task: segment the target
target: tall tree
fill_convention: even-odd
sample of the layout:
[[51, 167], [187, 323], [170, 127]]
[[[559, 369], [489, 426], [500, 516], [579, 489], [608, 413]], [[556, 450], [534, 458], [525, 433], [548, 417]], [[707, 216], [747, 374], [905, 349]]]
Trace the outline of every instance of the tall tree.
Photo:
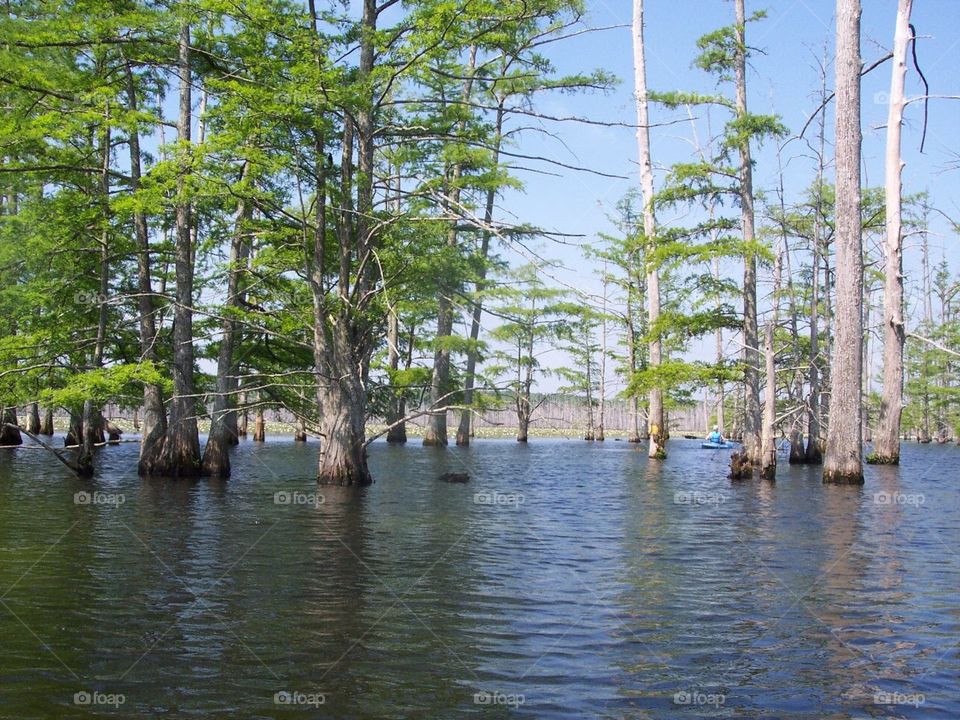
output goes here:
[[[760, 431], [759, 362], [757, 304], [757, 269], [756, 252], [753, 247], [755, 240], [755, 225], [751, 150], [749, 133], [742, 132], [737, 144], [739, 153], [740, 201], [743, 238], [745, 247], [743, 293], [744, 397], [745, 407], [743, 443], [749, 462], [759, 466], [761, 448]], [[734, 64], [736, 93], [735, 104], [736, 122], [744, 126], [748, 121], [746, 77], [747, 46], [745, 37], [746, 21], [744, 0], [735, 0], [735, 16]]]
[[179, 142], [175, 208], [175, 274], [176, 278], [172, 360], [173, 394], [170, 403], [169, 421], [162, 450], [154, 462], [148, 463], [141, 457], [141, 472], [146, 475], [189, 478], [199, 476], [202, 470], [197, 421], [197, 400], [194, 389], [194, 355], [193, 312], [194, 262], [191, 203], [187, 181], [191, 171], [192, 76], [191, 67], [191, 27], [188, 19], [180, 19], [178, 44], [177, 71], [179, 86], [179, 112], [177, 130]]
[[[656, 219], [654, 209], [654, 186], [649, 135], [648, 92], [646, 78], [644, 34], [644, 0], [633, 0], [633, 45], [636, 111], [637, 115], [637, 141], [642, 197], [644, 238], [648, 247], [647, 256], [651, 255], [656, 243]], [[662, 360], [662, 347], [659, 323], [661, 307], [659, 271], [655, 262], [647, 262], [646, 291], [648, 307], [649, 345], [649, 364], [656, 371]], [[649, 436], [648, 457], [660, 459], [666, 457], [665, 440], [668, 433], [665, 425], [662, 387], [654, 385], [650, 388], [648, 398], [648, 432]]]
[[[147, 215], [143, 208], [136, 208], [132, 218], [136, 246], [137, 268], [137, 299], [140, 351], [140, 360], [154, 363], [157, 359], [157, 333], [151, 264], [150, 236]], [[156, 463], [166, 434], [166, 412], [164, 408], [162, 388], [157, 384], [147, 383], [143, 389], [143, 416], [138, 471], [143, 475]], [[141, 190], [143, 170], [139, 126], [135, 122], [130, 129], [128, 139], [130, 171], [130, 189], [135, 194]], [[139, 102], [136, 82], [131, 61], [125, 59], [124, 68], [127, 111], [135, 117], [139, 112]]]
[[884, 464], [898, 464], [900, 456], [900, 438], [903, 401], [905, 324], [903, 310], [903, 280], [902, 179], [901, 136], [905, 103], [904, 91], [908, 45], [911, 39], [910, 19], [913, 0], [899, 0], [896, 19], [886, 135], [885, 172], [885, 205], [886, 227], [883, 318], [883, 387], [874, 453], [868, 457], [868, 462]]
[[[236, 397], [239, 384], [239, 364], [236, 352], [239, 327], [238, 321], [233, 315], [245, 300], [242, 284], [249, 246], [246, 235], [253, 213], [253, 203], [242, 195], [238, 201], [234, 228], [231, 239], [224, 313], [217, 366], [217, 383], [210, 428], [202, 459], [203, 475], [218, 477], [230, 476], [229, 447], [238, 444]], [[245, 160], [242, 166], [239, 191], [243, 194], [247, 189], [244, 185], [250, 181], [251, 163]]]
[[831, 369], [831, 401], [823, 479], [825, 483], [863, 484], [862, 457], [862, 321], [863, 267], [861, 229], [861, 187], [860, 178], [861, 144], [860, 99], [861, 77], [860, 34], [861, 0], [837, 0], [836, 39], [837, 52], [836, 63], [836, 262], [835, 339]]

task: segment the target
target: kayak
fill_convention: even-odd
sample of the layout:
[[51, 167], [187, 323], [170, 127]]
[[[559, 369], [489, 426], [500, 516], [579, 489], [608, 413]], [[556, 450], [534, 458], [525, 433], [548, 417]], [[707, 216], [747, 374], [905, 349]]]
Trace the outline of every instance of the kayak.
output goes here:
[[716, 442], [703, 441], [701, 444], [701, 449], [731, 449], [735, 446], [729, 442], [715, 443]]

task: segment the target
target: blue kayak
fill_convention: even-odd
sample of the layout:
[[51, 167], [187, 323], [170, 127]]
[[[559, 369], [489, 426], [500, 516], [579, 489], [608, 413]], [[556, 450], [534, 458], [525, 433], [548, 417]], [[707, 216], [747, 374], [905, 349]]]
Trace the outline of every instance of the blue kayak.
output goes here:
[[722, 449], [731, 449], [735, 446], [731, 443], [727, 442], [718, 443], [706, 441], [702, 441], [701, 444], [701, 449], [711, 449], [715, 450]]

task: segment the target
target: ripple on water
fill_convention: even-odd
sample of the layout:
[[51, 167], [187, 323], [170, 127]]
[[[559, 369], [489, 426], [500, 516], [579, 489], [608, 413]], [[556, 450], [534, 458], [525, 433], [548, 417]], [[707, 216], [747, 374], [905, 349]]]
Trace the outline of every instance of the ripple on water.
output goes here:
[[[865, 488], [824, 488], [816, 469], [781, 466], [777, 486], [728, 483], [724, 454], [701, 452], [695, 442], [673, 441], [667, 463], [649, 463], [641, 449], [622, 443], [477, 441], [470, 449], [371, 446], [371, 464], [378, 483], [362, 492], [314, 486], [317, 446], [276, 439], [237, 447], [230, 482], [182, 483], [137, 479], [135, 444], [99, 451], [97, 477], [81, 483], [40, 450], [0, 450], [0, 717], [170, 716], [317, 717], [651, 717], [957, 717], [960, 707], [956, 685], [960, 514], [960, 449], [905, 446], [901, 468], [868, 468]], [[74, 692], [124, 693], [123, 708], [75, 706]], [[74, 494], [93, 490], [124, 497], [121, 504], [76, 504]], [[436, 476], [448, 471], [471, 473], [467, 485], [439, 483]], [[297, 491], [305, 501], [278, 505], [275, 493]], [[285, 691], [303, 703], [283, 705]], [[877, 705], [887, 696], [905, 702]]]

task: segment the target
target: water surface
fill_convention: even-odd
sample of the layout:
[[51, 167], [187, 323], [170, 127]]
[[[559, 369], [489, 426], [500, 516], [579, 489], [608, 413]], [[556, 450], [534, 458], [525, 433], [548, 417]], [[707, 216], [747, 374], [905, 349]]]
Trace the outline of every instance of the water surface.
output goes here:
[[[817, 469], [781, 467], [778, 482], [732, 484], [725, 478], [727, 453], [700, 450], [696, 442], [672, 440], [667, 463], [648, 463], [643, 451], [624, 442], [477, 441], [470, 449], [372, 446], [370, 464], [378, 483], [362, 491], [318, 487], [313, 483], [317, 446], [279, 438], [238, 447], [231, 481], [188, 483], [138, 479], [135, 443], [102, 449], [93, 482], [79, 481], [42, 450], [0, 450], [0, 718], [174, 717], [313, 718], [451, 717], [624, 718], [722, 717], [759, 718], [960, 717], [959, 598], [960, 448], [906, 445], [901, 468], [869, 468], [864, 488], [824, 487]], [[439, 483], [436, 476], [447, 471], [471, 473], [468, 485]]]

